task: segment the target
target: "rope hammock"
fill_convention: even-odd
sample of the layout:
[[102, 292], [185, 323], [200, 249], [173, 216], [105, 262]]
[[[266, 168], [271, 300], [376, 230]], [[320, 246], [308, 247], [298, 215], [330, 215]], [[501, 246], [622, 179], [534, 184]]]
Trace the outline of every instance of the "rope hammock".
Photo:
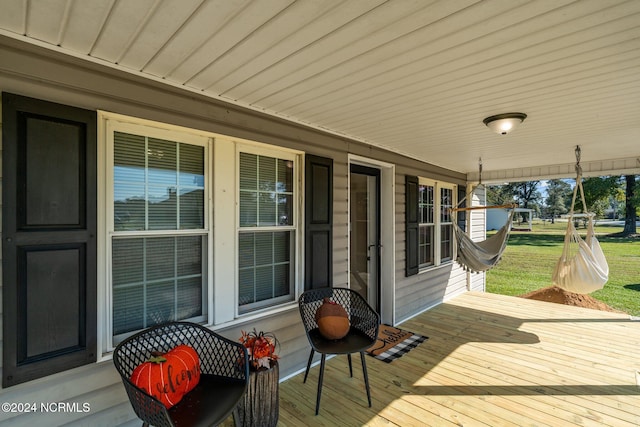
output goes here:
[[[462, 207], [457, 207], [450, 210], [453, 212], [466, 211], [482, 209], [505, 208], [510, 209], [506, 222], [496, 233], [483, 241], [474, 241], [458, 226], [457, 221], [453, 221], [453, 228], [457, 246], [457, 261], [466, 271], [477, 272], [482, 272], [487, 271], [497, 264], [500, 260], [506, 246], [511, 228], [514, 212], [517, 205], [513, 204], [507, 204], [503, 205]], [[482, 186], [482, 160], [480, 157], [479, 162], [479, 182], [477, 186], [458, 203], [458, 206], [466, 200], [469, 194], [474, 192], [478, 188]]]
[[[602, 289], [608, 279], [609, 269], [605, 256], [595, 235], [593, 219], [595, 214], [587, 212], [582, 181], [582, 170], [580, 164], [580, 147], [576, 146], [576, 184], [574, 188], [570, 212], [569, 213], [567, 229], [565, 234], [563, 251], [552, 275], [553, 283], [557, 286], [572, 293], [587, 294]], [[587, 217], [587, 231], [584, 241], [574, 226], [574, 217]], [[584, 214], [573, 214], [578, 190], [580, 192]]]
[[487, 271], [498, 263], [506, 247], [516, 206], [512, 204], [507, 205], [485, 206], [478, 206], [452, 209], [452, 211], [464, 211], [481, 209], [504, 208], [510, 209], [506, 222], [495, 234], [482, 241], [474, 241], [458, 226], [456, 221], [453, 222], [454, 236], [455, 234], [457, 245], [457, 261], [466, 271], [479, 272]]

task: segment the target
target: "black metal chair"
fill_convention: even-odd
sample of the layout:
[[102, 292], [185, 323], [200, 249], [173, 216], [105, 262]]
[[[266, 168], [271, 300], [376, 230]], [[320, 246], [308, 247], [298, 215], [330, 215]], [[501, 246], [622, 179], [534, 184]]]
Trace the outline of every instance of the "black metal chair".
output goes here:
[[[351, 353], [360, 353], [369, 407], [371, 407], [371, 396], [364, 352], [376, 342], [380, 320], [378, 313], [372, 308], [360, 294], [347, 288], [325, 288], [303, 292], [299, 299], [299, 307], [302, 320], [311, 349], [304, 378], [305, 384], [315, 352], [321, 353], [321, 361], [316, 404], [316, 415], [318, 415], [320, 405], [326, 354], [347, 354], [348, 359], [350, 376], [353, 377]], [[320, 333], [315, 318], [316, 311], [322, 305], [324, 297], [341, 305], [347, 312], [349, 319], [350, 330], [344, 338], [337, 340], [330, 340], [323, 337]]]
[[[131, 403], [136, 414], [143, 422], [143, 426], [207, 426], [219, 424], [231, 414], [245, 391], [249, 380], [249, 370], [247, 349], [241, 344], [227, 339], [200, 325], [186, 322], [172, 322], [144, 330], [122, 341], [114, 350], [113, 359], [116, 368], [121, 377]], [[201, 372], [199, 384], [188, 393], [174, 406], [168, 409], [158, 400], [134, 385], [130, 380], [131, 374], [136, 367], [149, 359], [154, 351], [165, 353], [180, 344], [185, 344], [194, 348], [199, 355]]]

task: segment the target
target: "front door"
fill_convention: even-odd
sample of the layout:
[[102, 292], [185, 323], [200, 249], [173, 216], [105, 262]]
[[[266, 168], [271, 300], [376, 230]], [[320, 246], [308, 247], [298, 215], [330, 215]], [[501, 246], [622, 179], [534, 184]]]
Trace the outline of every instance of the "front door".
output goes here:
[[361, 294], [371, 306], [380, 312], [380, 219], [380, 170], [373, 168], [352, 164], [350, 168], [350, 287]]

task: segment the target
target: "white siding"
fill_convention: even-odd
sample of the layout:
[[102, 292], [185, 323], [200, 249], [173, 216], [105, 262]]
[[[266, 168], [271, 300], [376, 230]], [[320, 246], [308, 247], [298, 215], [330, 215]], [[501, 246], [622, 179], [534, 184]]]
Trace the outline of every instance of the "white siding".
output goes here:
[[[0, 55], [4, 60], [4, 67], [0, 74], [0, 90], [85, 108], [112, 112], [261, 142], [332, 158], [334, 164], [333, 286], [346, 286], [348, 282], [348, 194], [349, 154], [375, 159], [395, 165], [395, 322], [400, 322], [467, 289], [467, 274], [453, 262], [409, 278], [405, 277], [404, 178], [408, 173], [465, 186], [464, 175], [372, 147], [228, 105], [112, 70], [62, 57], [50, 59], [50, 53], [34, 47], [15, 49], [4, 43], [14, 43], [0, 38]], [[41, 402], [64, 401], [90, 404], [90, 412], [50, 415], [0, 413], [0, 424], [32, 426], [61, 424], [103, 426], [139, 424], [129, 404], [119, 378], [110, 359], [1, 390], [0, 402]], [[304, 368], [310, 350], [299, 317], [297, 306], [293, 304], [289, 309], [259, 319], [260, 329], [274, 332], [280, 341], [281, 379]], [[251, 329], [258, 324], [256, 320], [217, 330], [231, 339], [238, 339], [241, 329]]]
[[[473, 210], [468, 212], [470, 212], [471, 236], [474, 241], [480, 241], [486, 239], [486, 210]], [[469, 275], [470, 290], [475, 291], [485, 291], [486, 287], [486, 273], [468, 273]], [[478, 187], [470, 188], [467, 191], [473, 191], [471, 205], [473, 206], [486, 205], [486, 189], [483, 185]]]

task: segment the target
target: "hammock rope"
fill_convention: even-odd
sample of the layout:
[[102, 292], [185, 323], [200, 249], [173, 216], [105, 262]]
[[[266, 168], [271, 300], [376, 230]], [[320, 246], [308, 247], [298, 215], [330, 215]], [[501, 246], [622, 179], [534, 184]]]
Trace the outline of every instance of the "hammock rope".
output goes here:
[[[568, 218], [568, 222], [564, 240], [563, 252], [555, 267], [552, 277], [553, 283], [557, 286], [570, 292], [581, 294], [587, 294], [603, 288], [608, 279], [609, 269], [606, 259], [594, 232], [594, 213], [587, 212], [582, 181], [582, 169], [580, 165], [580, 147], [576, 146], [576, 184], [574, 188], [570, 212]], [[575, 228], [573, 219], [578, 216], [587, 216], [587, 232], [584, 240]], [[574, 214], [575, 203], [579, 190], [584, 214]]]

